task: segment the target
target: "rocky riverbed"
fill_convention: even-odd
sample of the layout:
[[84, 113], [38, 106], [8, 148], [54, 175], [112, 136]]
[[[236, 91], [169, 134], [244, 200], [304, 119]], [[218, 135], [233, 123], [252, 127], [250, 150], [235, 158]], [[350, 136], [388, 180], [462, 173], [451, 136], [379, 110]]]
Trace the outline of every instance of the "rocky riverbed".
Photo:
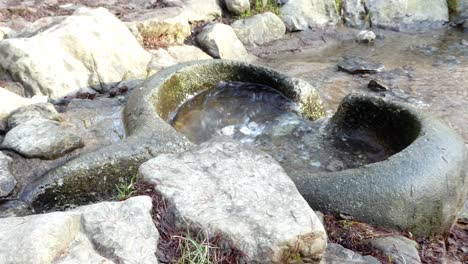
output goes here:
[[[459, 214], [450, 230], [424, 235], [413, 234], [413, 230], [436, 229], [439, 219], [425, 219], [418, 228], [391, 228], [369, 224], [345, 212], [319, 212], [308, 204], [295, 177], [302, 174], [333, 173], [372, 166], [390, 160], [402, 150], [388, 145], [385, 138], [359, 130], [336, 133], [328, 124], [344, 99], [349, 93], [357, 93], [404, 105], [438, 118], [460, 135], [466, 151], [468, 142], [468, 1], [420, 0], [387, 1], [383, 0], [291, 0], [287, 1], [257, 0], [70, 0], [24, 1], [0, 0], [0, 246], [0, 263], [403, 263], [468, 263], [468, 201], [444, 207], [448, 216]], [[175, 70], [182, 75], [161, 81], [171, 74], [171, 66], [186, 62], [213, 59], [234, 60], [269, 67], [245, 71], [229, 76], [223, 67], [184, 75], [184, 67]], [[453, 186], [445, 175], [447, 192], [462, 197], [468, 190], [466, 185]], [[460, 164], [462, 182], [466, 182], [466, 155]], [[264, 81], [262, 74], [272, 75], [271, 87], [257, 84]], [[282, 83], [296, 87], [298, 94], [290, 95]], [[157, 94], [150, 89], [155, 82], [163, 88]], [[238, 82], [239, 76], [251, 76], [247, 82]], [[228, 76], [223, 82], [211, 83], [220, 76]], [[435, 208], [448, 205], [426, 204]], [[162, 80], [151, 78], [157, 72]]]

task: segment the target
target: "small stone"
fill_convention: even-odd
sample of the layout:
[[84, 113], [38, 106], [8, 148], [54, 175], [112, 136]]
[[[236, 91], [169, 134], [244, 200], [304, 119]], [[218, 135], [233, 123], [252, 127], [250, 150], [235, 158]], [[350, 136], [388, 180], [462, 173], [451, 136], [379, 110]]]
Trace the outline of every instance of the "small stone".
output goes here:
[[0, 151], [0, 197], [4, 197], [8, 195], [12, 192], [15, 187], [17, 182], [15, 178], [12, 174], [9, 167], [12, 161], [12, 159], [11, 158]]
[[58, 122], [62, 121], [62, 117], [58, 113], [53, 105], [49, 103], [38, 103], [40, 104], [35, 104], [27, 106], [22, 107], [16, 110], [12, 113], [8, 119], [8, 124], [9, 130], [21, 124], [29, 121], [36, 118], [41, 118], [54, 121], [58, 121]]
[[368, 85], [368, 88], [372, 91], [376, 92], [380, 92], [389, 90], [389, 89], [386, 85], [381, 82], [377, 80], [371, 80]]
[[189, 151], [179, 154], [162, 154], [142, 165], [139, 169], [139, 178], [155, 185], [155, 191], [163, 196], [170, 205], [168, 209], [174, 213], [176, 223], [182, 227], [190, 226], [196, 228], [195, 232], [206, 234], [211, 238], [217, 234], [223, 234], [223, 239], [244, 253], [251, 263], [280, 263], [289, 254], [315, 259], [319, 258], [326, 246], [326, 236], [324, 228], [317, 216], [308, 205], [282, 167], [269, 155], [256, 149], [226, 138], [215, 138]]
[[239, 15], [243, 14], [247, 11], [250, 10], [250, 1], [248, 0], [225, 0], [225, 3], [227, 8], [231, 13], [235, 15]]
[[357, 34], [356, 38], [358, 42], [367, 43], [374, 42], [376, 38], [375, 32], [367, 30], [362, 30]]
[[420, 264], [421, 262], [418, 252], [418, 244], [414, 241], [400, 235], [395, 235], [393, 236], [382, 237], [371, 239], [370, 241], [370, 245], [375, 248], [379, 250], [384, 254], [392, 259], [392, 263], [399, 264]]
[[379, 72], [384, 69], [384, 65], [383, 64], [368, 60], [364, 59], [360, 57], [352, 56], [345, 56], [343, 60], [343, 61], [338, 64], [338, 68], [343, 71], [353, 74], [355, 74], [370, 73], [370, 74]]
[[375, 258], [371, 256], [361, 256], [361, 255], [343, 247], [339, 244], [329, 243], [320, 263], [321, 264], [341, 264], [345, 263], [352, 264], [379, 264], [382, 263]]
[[13, 150], [29, 158], [55, 159], [64, 155], [76, 149], [84, 146], [83, 142], [77, 130], [72, 126], [67, 124], [40, 118], [36, 118], [13, 128], [7, 133], [3, 142], [2, 143], [3, 147]]

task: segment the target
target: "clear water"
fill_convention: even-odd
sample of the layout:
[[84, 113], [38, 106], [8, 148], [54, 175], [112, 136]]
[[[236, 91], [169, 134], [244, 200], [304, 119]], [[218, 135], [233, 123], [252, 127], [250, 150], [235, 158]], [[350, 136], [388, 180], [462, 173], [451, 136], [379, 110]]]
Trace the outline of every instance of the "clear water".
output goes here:
[[383, 144], [376, 135], [368, 131], [338, 131], [331, 126], [328, 119], [312, 121], [302, 117], [296, 104], [271, 87], [251, 83], [231, 82], [222, 82], [215, 87], [207, 89], [195, 96], [180, 107], [171, 122], [174, 128], [185, 135], [193, 142], [198, 144], [217, 136], [223, 135], [256, 147], [270, 154], [291, 174], [311, 173], [321, 171], [335, 171], [362, 166], [366, 164], [377, 162], [385, 159], [395, 152]]

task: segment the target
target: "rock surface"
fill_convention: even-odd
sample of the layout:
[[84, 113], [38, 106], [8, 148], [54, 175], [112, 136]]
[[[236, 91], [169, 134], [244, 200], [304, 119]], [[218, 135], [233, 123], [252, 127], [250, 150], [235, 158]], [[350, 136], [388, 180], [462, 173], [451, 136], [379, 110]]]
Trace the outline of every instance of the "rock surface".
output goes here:
[[284, 37], [285, 31], [286, 33], [286, 28], [283, 22], [279, 17], [274, 14], [270, 12], [266, 12], [244, 19], [238, 20], [231, 24], [231, 25], [240, 41], [245, 45], [249, 45], [253, 46], [258, 45], [262, 45], [268, 42]]
[[369, 26], [369, 18], [365, 8], [362, 0], [342, 0], [342, 14], [345, 25], [356, 28], [364, 28]]
[[290, 0], [280, 8], [280, 12], [281, 16], [289, 31], [298, 31], [305, 30], [309, 27], [323, 27], [329, 25], [334, 25], [338, 22], [339, 18], [336, 5], [336, 1], [324, 0]]
[[423, 29], [427, 30], [431, 28], [439, 28], [449, 20], [448, 14], [447, 1], [445, 0], [372, 0], [368, 1], [364, 1], [368, 10], [372, 26], [380, 28], [398, 31], [411, 31]]
[[32, 98], [24, 98], [1, 87], [0, 88], [0, 123], [5, 122], [10, 114], [17, 109], [24, 106], [38, 103], [47, 102], [47, 98], [42, 96], [36, 96]]
[[16, 185], [16, 180], [15, 178], [10, 171], [9, 167], [12, 160], [11, 158], [0, 151], [0, 198], [8, 195], [12, 192]]
[[162, 69], [179, 63], [198, 60], [203, 60], [212, 59], [212, 57], [207, 54], [196, 46], [186, 45], [173, 45], [175, 46], [170, 46], [165, 49], [161, 48], [154, 50], [148, 50], [154, 56], [149, 66], [152, 72], [157, 72]]
[[29, 38], [17, 38], [4, 40], [0, 44], [0, 72], [8, 72], [8, 77], [23, 84], [27, 91], [27, 95], [47, 95], [53, 99], [59, 99], [88, 87], [91, 87], [99, 91], [108, 91], [114, 83], [129, 79], [141, 78], [146, 76], [146, 69], [151, 57], [139, 44], [124, 24], [106, 10], [102, 8], [92, 9], [80, 8], [71, 16], [64, 19], [59, 23], [50, 27], [46, 27], [39, 33]]
[[361, 255], [343, 247], [339, 244], [329, 243], [320, 263], [321, 264], [341, 264], [346, 263], [353, 264], [379, 264], [382, 263], [375, 258], [371, 256], [361, 256]]
[[281, 167], [270, 155], [255, 149], [243, 146], [238, 142], [223, 138], [218, 138], [201, 145], [192, 150], [179, 154], [163, 154], [143, 164], [139, 170], [139, 177], [145, 181], [155, 184], [155, 191], [162, 195], [170, 205], [168, 209], [174, 213], [176, 222], [181, 228], [191, 227], [212, 236], [221, 233], [225, 240], [246, 254], [248, 261], [266, 263], [282, 263], [289, 258], [298, 255], [305, 259], [319, 259], [326, 246], [326, 235], [323, 227], [318, 218], [299, 193], [293, 183]]
[[16, 110], [9, 116], [8, 120], [8, 124], [9, 130], [19, 125], [27, 122], [31, 120], [36, 118], [40, 118], [59, 122], [62, 121], [62, 117], [58, 113], [53, 105], [49, 103], [38, 103], [40, 104], [35, 104], [27, 106], [22, 107]]
[[157, 263], [155, 252], [159, 236], [151, 217], [152, 203], [149, 197], [142, 196], [132, 198], [122, 202], [106, 202], [78, 208], [72, 211], [51, 213], [24, 217], [4, 218], [0, 219], [0, 259], [6, 263], [42, 264], [51, 263], [57, 264], [74, 263]]
[[40, 118], [36, 118], [13, 128], [6, 135], [2, 143], [2, 146], [15, 151], [26, 157], [31, 158], [54, 159], [60, 157], [77, 148], [83, 147], [84, 144], [77, 130], [72, 126], [67, 124]]
[[421, 262], [418, 251], [418, 244], [414, 241], [400, 235], [394, 235], [396, 236], [391, 236], [375, 238], [370, 240], [370, 245], [375, 248], [379, 250], [396, 264], [420, 264]]
[[227, 59], [236, 60], [248, 60], [249, 56], [244, 46], [237, 36], [232, 27], [228, 25], [223, 24], [219, 23], [213, 23], [215, 24], [210, 24], [204, 27], [201, 33], [197, 37], [197, 41], [202, 48], [210, 55], [215, 58]]
[[225, 0], [225, 3], [227, 8], [232, 14], [236, 15], [240, 15], [244, 13], [249, 10], [250, 10], [250, 1], [248, 0]]
[[383, 64], [368, 60], [359, 57], [351, 56], [345, 56], [342, 62], [339, 63], [338, 66], [339, 69], [347, 72], [352, 74], [371, 73], [375, 73], [379, 72], [384, 68]]

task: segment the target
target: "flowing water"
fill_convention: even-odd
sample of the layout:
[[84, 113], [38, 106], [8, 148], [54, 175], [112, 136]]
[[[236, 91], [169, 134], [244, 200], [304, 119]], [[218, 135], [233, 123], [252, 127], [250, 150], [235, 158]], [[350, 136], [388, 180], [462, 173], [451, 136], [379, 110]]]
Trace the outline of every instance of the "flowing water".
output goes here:
[[271, 87], [251, 83], [233, 82], [222, 82], [215, 87], [206, 89], [182, 105], [178, 110], [171, 122], [175, 129], [184, 134], [194, 143], [201, 143], [213, 137], [223, 135], [253, 146], [270, 154], [281, 163], [287, 172], [295, 174], [310, 173], [321, 171], [335, 171], [357, 167], [383, 160], [395, 152], [383, 143], [376, 135], [368, 131], [339, 131], [329, 124], [328, 119], [312, 121], [302, 117], [296, 104]]

